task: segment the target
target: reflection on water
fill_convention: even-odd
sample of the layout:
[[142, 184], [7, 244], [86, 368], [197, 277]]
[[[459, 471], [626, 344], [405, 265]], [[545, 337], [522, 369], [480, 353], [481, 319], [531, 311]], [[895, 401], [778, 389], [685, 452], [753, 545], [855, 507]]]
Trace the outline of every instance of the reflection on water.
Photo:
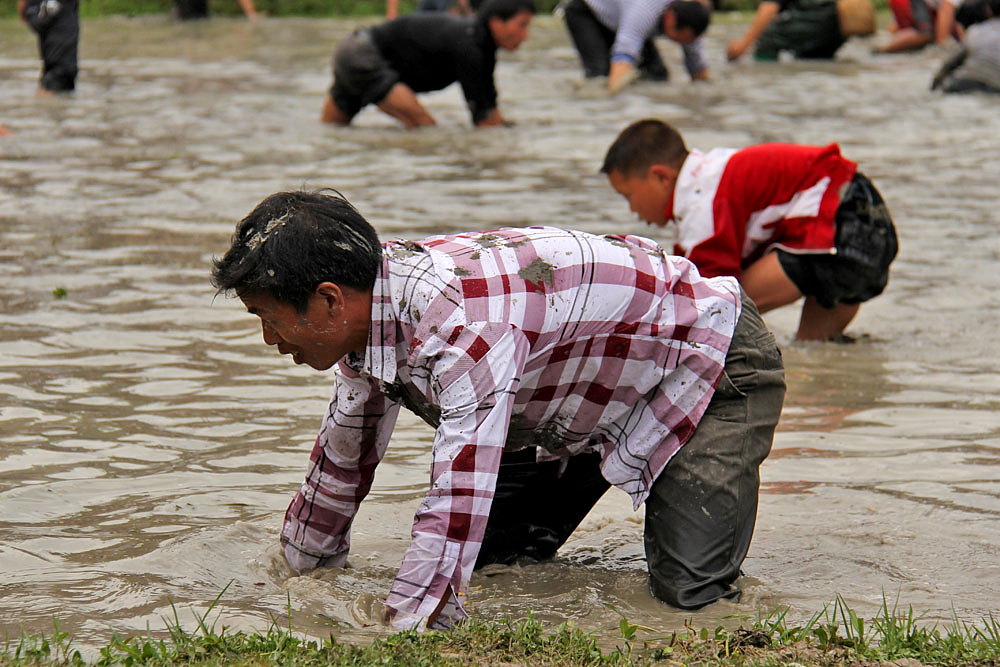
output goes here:
[[[677, 80], [669, 85], [640, 84], [615, 100], [580, 82], [574, 54], [560, 24], [544, 16], [521, 52], [501, 55], [498, 76], [502, 108], [514, 128], [472, 133], [458, 89], [426, 96], [440, 127], [407, 134], [375, 111], [365, 111], [352, 129], [324, 128], [316, 122], [334, 42], [358, 23], [328, 20], [213, 21], [185, 26], [159, 18], [86, 22], [79, 92], [74, 100], [34, 100], [37, 61], [30, 32], [14, 21], [0, 22], [0, 120], [17, 134], [0, 141], [0, 625], [6, 634], [49, 631], [54, 617], [84, 645], [105, 643], [112, 633], [158, 628], [176, 612], [187, 622], [225, 588], [217, 610], [230, 628], [262, 628], [291, 609], [295, 627], [365, 637], [378, 631], [364, 605], [386, 592], [406, 544], [412, 513], [426, 482], [431, 432], [405, 416], [354, 529], [352, 568], [292, 578], [274, 545], [281, 514], [301, 475], [330, 386], [330, 378], [289, 364], [262, 345], [254, 321], [233, 301], [214, 297], [208, 282], [210, 257], [224, 250], [234, 223], [265, 195], [280, 189], [335, 187], [351, 198], [387, 238], [544, 222], [598, 232], [630, 230], [670, 241], [663, 232], [640, 226], [596, 171], [605, 148], [627, 121], [651, 115], [671, 118], [699, 149], [764, 141], [839, 142], [881, 188], [896, 218], [902, 246], [887, 294], [861, 308], [854, 346], [785, 344], [790, 394], [772, 457], [765, 463], [758, 535], [746, 562], [745, 599], [694, 614], [673, 612], [648, 597], [643, 573], [640, 520], [621, 493], [611, 492], [554, 562], [485, 572], [474, 578], [471, 599], [480, 615], [518, 617], [531, 610], [553, 623], [570, 618], [606, 637], [616, 637], [618, 617], [607, 604], [649, 627], [671, 629], [790, 604], [794, 615], [809, 615], [840, 592], [865, 615], [887, 595], [939, 619], [975, 620], [994, 609], [1000, 588], [1000, 453], [996, 174], [1000, 172], [1000, 115], [989, 97], [940, 97], [925, 90], [940, 53], [873, 58], [865, 41], [849, 43], [840, 62], [771, 66], [721, 63], [722, 44], [742, 26], [721, 24], [709, 31], [715, 82], [700, 87], [685, 83], [675, 49], [663, 48]], [[785, 342], [794, 330], [798, 309], [788, 308], [767, 318]]]

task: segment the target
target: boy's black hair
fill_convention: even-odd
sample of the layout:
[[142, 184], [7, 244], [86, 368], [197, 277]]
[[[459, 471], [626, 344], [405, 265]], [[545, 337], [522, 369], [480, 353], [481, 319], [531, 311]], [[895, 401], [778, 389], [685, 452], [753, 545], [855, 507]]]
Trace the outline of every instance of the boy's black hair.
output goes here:
[[508, 21], [520, 12], [525, 11], [533, 15], [536, 13], [536, 6], [534, 0], [485, 0], [479, 7], [477, 11], [477, 16], [480, 21], [484, 23], [495, 16], [503, 21]]
[[695, 37], [702, 35], [708, 28], [710, 21], [710, 7], [697, 0], [678, 0], [669, 6], [667, 10], [675, 15], [677, 29], [691, 29]]
[[356, 289], [370, 290], [374, 285], [382, 254], [380, 242], [374, 229], [349, 202], [340, 195], [301, 191], [276, 193], [266, 198], [237, 225], [230, 247], [223, 257], [213, 259], [212, 283], [220, 293], [262, 293], [293, 306], [300, 314], [305, 312], [309, 298], [320, 283], [327, 282]]
[[600, 171], [605, 174], [616, 172], [626, 177], [644, 175], [651, 165], [660, 164], [679, 170], [688, 154], [688, 150], [680, 134], [672, 125], [656, 119], [644, 119], [633, 123], [623, 130], [608, 149]]

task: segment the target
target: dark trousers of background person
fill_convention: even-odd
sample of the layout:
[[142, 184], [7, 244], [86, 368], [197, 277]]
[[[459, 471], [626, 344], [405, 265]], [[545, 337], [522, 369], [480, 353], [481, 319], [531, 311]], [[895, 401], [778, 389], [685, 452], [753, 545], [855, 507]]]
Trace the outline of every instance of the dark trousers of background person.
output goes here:
[[44, 0], [27, 0], [24, 13], [26, 20], [38, 36], [40, 53], [43, 65], [40, 88], [54, 92], [72, 92], [75, 88], [75, 83], [78, 72], [78, 47], [80, 30], [78, 0], [60, 0], [54, 5]]
[[845, 40], [840, 31], [836, 3], [832, 0], [801, 0], [780, 12], [768, 26], [757, 41], [755, 51], [755, 58], [759, 60], [776, 60], [782, 51], [792, 52], [796, 58], [811, 59], [832, 59]]
[[174, 6], [178, 20], [184, 20], [204, 19], [209, 17], [207, 0], [174, 0]]
[[[610, 70], [611, 50], [615, 40], [615, 32], [602, 24], [597, 18], [584, 0], [571, 0], [564, 8], [564, 19], [571, 38], [579, 55], [587, 78], [607, 76]], [[667, 80], [668, 72], [652, 39], [645, 40], [639, 59], [638, 68], [643, 78], [651, 80]]]
[[[655, 598], [681, 609], [698, 609], [718, 600], [739, 600], [740, 590], [732, 586], [751, 543], [758, 503], [759, 466], [770, 451], [786, 388], [780, 351], [751, 300], [744, 298], [744, 306], [718, 387], [692, 438], [676, 453], [654, 483], [645, 504], [645, 548], [650, 589]], [[525, 556], [537, 560], [551, 558], [610, 486], [600, 473], [598, 453], [570, 457], [561, 475], [559, 461], [536, 463], [534, 447], [503, 454], [495, 494], [476, 568], [492, 564], [510, 564]]]
[[989, 9], [987, 0], [965, 0], [956, 7], [955, 19], [964, 29], [976, 23], [982, 22], [990, 18], [991, 14]]

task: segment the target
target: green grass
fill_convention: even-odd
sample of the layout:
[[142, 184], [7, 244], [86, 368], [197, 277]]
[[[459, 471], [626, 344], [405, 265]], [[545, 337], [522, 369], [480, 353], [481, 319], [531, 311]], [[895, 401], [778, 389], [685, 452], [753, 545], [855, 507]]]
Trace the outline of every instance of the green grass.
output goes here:
[[686, 627], [682, 632], [660, 633], [622, 617], [618, 627], [621, 637], [614, 648], [603, 650], [593, 635], [567, 624], [547, 629], [531, 615], [517, 622], [472, 620], [448, 632], [402, 632], [361, 645], [345, 643], [332, 637], [324, 641], [308, 640], [274, 623], [265, 633], [230, 632], [205, 622], [212, 608], [198, 619], [196, 632], [184, 631], [176, 618], [169, 626], [169, 637], [161, 640], [148, 634], [124, 638], [116, 635], [95, 659], [86, 660], [72, 646], [71, 638], [56, 627], [51, 637], [27, 636], [7, 641], [0, 655], [0, 663], [12, 665], [230, 665], [379, 665], [422, 666], [465, 665], [538, 665], [593, 667], [619, 667], [662, 664], [734, 665], [868, 665], [910, 659], [929, 665], [1000, 665], [1000, 622], [991, 615], [975, 625], [955, 620], [946, 628], [919, 623], [911, 607], [904, 611], [885, 601], [877, 614], [866, 621], [839, 598], [801, 625], [788, 625], [786, 608], [735, 629]]

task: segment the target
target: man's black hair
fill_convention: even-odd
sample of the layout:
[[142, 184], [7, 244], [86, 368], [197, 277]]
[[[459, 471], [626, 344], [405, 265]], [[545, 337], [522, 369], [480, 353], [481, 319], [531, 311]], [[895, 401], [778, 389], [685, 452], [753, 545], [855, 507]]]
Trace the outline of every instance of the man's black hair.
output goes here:
[[533, 15], [536, 13], [536, 6], [534, 0], [485, 0], [479, 7], [477, 11], [477, 16], [480, 21], [485, 23], [491, 18], [496, 17], [504, 21], [508, 21], [520, 12], [526, 11]]
[[675, 27], [679, 29], [691, 29], [696, 37], [702, 35], [708, 28], [710, 21], [710, 8], [705, 4], [697, 0], [678, 0], [667, 7], [667, 11], [673, 12], [676, 20]]
[[369, 290], [373, 287], [381, 260], [381, 246], [376, 232], [357, 210], [339, 194], [325, 194], [321, 192], [281, 192], [267, 197], [238, 224], [229, 249], [224, 256], [213, 260], [212, 283], [220, 293], [262, 293], [293, 306], [300, 313], [305, 312], [309, 298], [320, 283], [329, 282], [354, 289]]

